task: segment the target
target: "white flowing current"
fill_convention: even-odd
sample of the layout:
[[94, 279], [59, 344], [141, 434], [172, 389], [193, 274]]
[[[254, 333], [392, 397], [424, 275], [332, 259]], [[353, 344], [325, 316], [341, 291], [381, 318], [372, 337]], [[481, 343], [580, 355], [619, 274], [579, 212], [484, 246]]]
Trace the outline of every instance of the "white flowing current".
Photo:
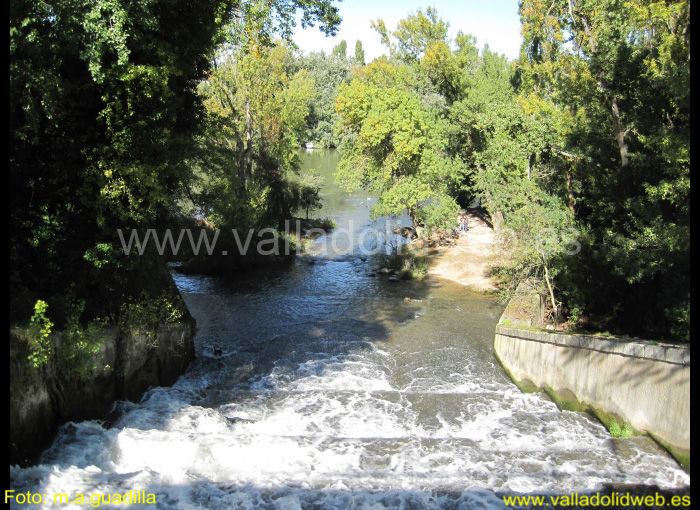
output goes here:
[[[257, 509], [504, 508], [503, 494], [563, 494], [598, 490], [603, 483], [644, 484], [676, 489], [690, 484], [689, 475], [650, 438], [613, 439], [602, 425], [587, 414], [561, 411], [543, 393], [524, 394], [509, 380], [493, 355], [494, 329], [503, 307], [489, 298], [446, 281], [388, 282], [384, 276], [370, 274], [371, 258], [319, 256], [314, 259], [302, 258], [277, 268], [256, 271], [229, 281], [193, 276], [174, 276], [199, 329], [196, 338], [197, 358], [172, 388], [152, 388], [139, 403], [119, 402], [116, 407], [117, 419], [108, 424], [97, 421], [66, 424], [35, 467], [10, 467], [10, 487], [20, 493], [29, 491], [46, 496], [39, 508], [91, 508], [89, 496], [144, 491], [155, 496], [156, 504], [101, 504], [100, 508]], [[68, 503], [53, 503], [54, 494], [68, 494]], [[74, 502], [78, 493], [86, 496], [84, 504]]]
[[[649, 438], [613, 439], [599, 422], [584, 414], [561, 411], [541, 394], [524, 394], [508, 380], [492, 353], [493, 329], [502, 308], [487, 298], [438, 281], [421, 288], [404, 282], [390, 283], [356, 273], [362, 261], [345, 260], [296, 261], [287, 272], [265, 273], [225, 287], [203, 277], [176, 277], [187, 303], [198, 322], [197, 359], [172, 388], [152, 388], [139, 403], [119, 402], [121, 416], [109, 427], [96, 421], [67, 424], [36, 467], [10, 469], [12, 489], [47, 494], [109, 494], [143, 490], [156, 495], [156, 508], [211, 509], [240, 508], [496, 508], [505, 506], [497, 493], [563, 493], [597, 489], [604, 481], [677, 487], [689, 484], [689, 476]], [[324, 294], [311, 292], [329, 270], [338, 278], [349, 278], [341, 293], [328, 288]], [[88, 508], [84, 505], [56, 504], [61, 508]], [[358, 294], [364, 280], [371, 293]], [[123, 508], [154, 508], [146, 503]], [[403, 293], [414, 298], [404, 303]]]

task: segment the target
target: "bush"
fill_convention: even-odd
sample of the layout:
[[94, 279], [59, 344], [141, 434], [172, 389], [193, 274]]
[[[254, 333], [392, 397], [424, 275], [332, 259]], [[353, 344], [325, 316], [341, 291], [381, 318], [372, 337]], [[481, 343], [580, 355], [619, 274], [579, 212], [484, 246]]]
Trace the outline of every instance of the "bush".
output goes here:
[[47, 363], [51, 354], [51, 346], [49, 337], [54, 324], [46, 315], [48, 308], [48, 304], [44, 301], [38, 300], [34, 306], [35, 314], [31, 317], [28, 332], [28, 336], [30, 347], [30, 353], [27, 358], [32, 362], [35, 369]]

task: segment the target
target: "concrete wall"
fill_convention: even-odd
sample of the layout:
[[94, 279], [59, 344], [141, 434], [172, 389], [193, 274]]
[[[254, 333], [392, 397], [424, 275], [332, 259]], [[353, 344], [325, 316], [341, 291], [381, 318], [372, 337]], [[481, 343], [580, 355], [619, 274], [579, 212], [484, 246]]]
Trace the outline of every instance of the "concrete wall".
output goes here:
[[[122, 399], [137, 401], [151, 386], [168, 386], [173, 384], [186, 368], [194, 355], [195, 321], [188, 315], [181, 324], [160, 325], [155, 335], [149, 335], [144, 328], [135, 328], [123, 331], [114, 328], [104, 330], [102, 348], [95, 358], [97, 365], [93, 371], [80, 376], [66, 372], [55, 359], [50, 359], [48, 364], [35, 369], [27, 360], [28, 347], [22, 331], [10, 331], [10, 464], [28, 464], [34, 461], [39, 453], [50, 444], [59, 425], [65, 422], [104, 418], [115, 400]], [[51, 335], [52, 352], [57, 352], [62, 340], [60, 332]]]
[[564, 334], [531, 329], [505, 317], [514, 316], [506, 311], [496, 329], [494, 349], [498, 358], [514, 380], [520, 385], [544, 388], [564, 399], [571, 399], [601, 415], [608, 414], [640, 431], [648, 432], [679, 458], [690, 457], [690, 351], [687, 346], [665, 345], [654, 342]]

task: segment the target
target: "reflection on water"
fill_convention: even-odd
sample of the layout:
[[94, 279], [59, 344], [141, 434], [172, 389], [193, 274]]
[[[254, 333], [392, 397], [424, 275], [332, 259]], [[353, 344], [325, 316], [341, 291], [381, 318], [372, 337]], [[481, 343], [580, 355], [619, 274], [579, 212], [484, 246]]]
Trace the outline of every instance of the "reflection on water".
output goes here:
[[[487, 297], [446, 281], [392, 282], [376, 272], [380, 261], [354, 253], [341, 255], [316, 250], [291, 262], [224, 279], [173, 275], [198, 325], [195, 361], [172, 388], [156, 388], [147, 393], [141, 403], [119, 403], [121, 416], [110, 429], [90, 421], [65, 427], [38, 467], [11, 470], [11, 488], [45, 494], [147, 491], [156, 494], [159, 508], [504, 508], [495, 492], [565, 492], [592, 490], [604, 482], [653, 483], [667, 488], [689, 484], [689, 477], [649, 438], [613, 439], [600, 424], [586, 415], [561, 411], [541, 394], [522, 394], [507, 378], [492, 353], [493, 331], [503, 307]], [[335, 202], [339, 227], [370, 223], [366, 197], [351, 197]], [[324, 197], [336, 193], [330, 184]]]

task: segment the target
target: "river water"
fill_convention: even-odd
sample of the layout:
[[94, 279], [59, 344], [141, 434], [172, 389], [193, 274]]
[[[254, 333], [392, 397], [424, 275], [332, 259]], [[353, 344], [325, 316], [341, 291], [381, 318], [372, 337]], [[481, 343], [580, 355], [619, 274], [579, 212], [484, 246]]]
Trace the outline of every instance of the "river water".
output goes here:
[[[369, 211], [375, 195], [346, 195], [331, 183], [337, 153], [317, 153], [305, 156], [305, 165], [320, 170], [329, 183], [324, 189], [325, 209], [347, 232], [340, 240], [322, 235], [308, 254], [286, 264], [225, 279], [173, 274], [198, 327], [196, 342], [197, 358], [172, 388], [152, 388], [139, 403], [118, 402], [119, 418], [109, 426], [97, 421], [67, 424], [35, 468], [10, 468], [10, 488], [44, 494], [50, 508], [52, 494], [86, 495], [86, 504], [56, 504], [55, 508], [89, 508], [89, 496], [142, 490], [155, 495], [156, 508], [211, 509], [246, 508], [504, 508], [500, 495], [512, 493], [562, 494], [595, 490], [606, 482], [658, 485], [667, 489], [689, 485], [689, 476], [649, 438], [613, 439], [599, 423], [586, 414], [561, 411], [543, 394], [522, 394], [508, 378], [493, 355], [494, 328], [504, 307], [492, 299], [445, 280], [391, 281], [376, 270], [381, 263], [358, 248], [381, 248], [385, 222], [369, 222]], [[100, 508], [155, 508], [150, 504], [104, 505]], [[370, 229], [378, 234], [361, 236]]]

